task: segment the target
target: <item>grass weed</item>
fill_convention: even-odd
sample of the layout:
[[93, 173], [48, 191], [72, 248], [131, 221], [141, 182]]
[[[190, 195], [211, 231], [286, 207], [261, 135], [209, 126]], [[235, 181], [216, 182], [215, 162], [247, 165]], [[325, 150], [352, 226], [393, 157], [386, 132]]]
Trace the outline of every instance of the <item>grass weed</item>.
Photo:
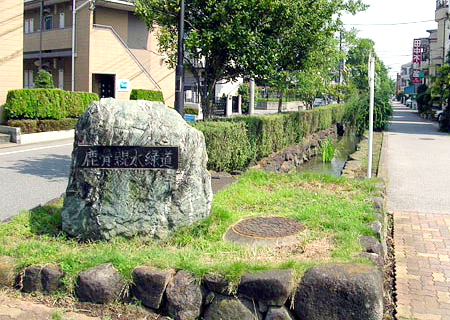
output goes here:
[[[375, 218], [371, 198], [379, 193], [375, 179], [355, 180], [314, 173], [297, 173], [281, 174], [252, 169], [240, 176], [236, 182], [215, 194], [210, 216], [190, 226], [176, 229], [169, 238], [159, 241], [144, 236], [127, 239], [118, 236], [109, 241], [80, 242], [67, 236], [61, 229], [61, 217], [62, 201], [22, 212], [7, 222], [0, 224], [0, 255], [8, 255], [16, 258], [18, 269], [31, 264], [58, 263], [64, 271], [66, 287], [71, 291], [76, 276], [81, 271], [99, 264], [109, 262], [113, 263], [125, 279], [130, 280], [132, 268], [139, 265], [152, 265], [161, 269], [178, 268], [189, 270], [199, 277], [206, 272], [220, 273], [236, 284], [241, 273], [276, 268], [293, 268], [299, 275], [311, 265], [329, 262], [352, 262], [365, 261], [356, 254], [361, 250], [357, 238], [364, 234], [374, 235], [367, 224]], [[246, 247], [224, 241], [222, 237], [229, 226], [246, 217], [275, 215], [295, 218], [303, 222], [307, 229], [298, 235], [298, 244], [273, 248], [257, 247]]]
[[328, 137], [327, 140], [322, 141], [320, 144], [322, 152], [321, 154], [322, 158], [322, 162], [331, 162], [333, 158], [336, 151], [336, 146], [334, 145], [332, 140], [331, 137]]

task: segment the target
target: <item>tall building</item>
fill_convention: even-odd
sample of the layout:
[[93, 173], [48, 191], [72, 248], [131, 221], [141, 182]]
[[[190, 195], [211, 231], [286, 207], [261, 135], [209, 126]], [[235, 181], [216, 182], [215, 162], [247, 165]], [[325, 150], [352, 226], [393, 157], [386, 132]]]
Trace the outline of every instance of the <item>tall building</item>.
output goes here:
[[23, 0], [1, 0], [0, 3], [0, 64], [0, 123], [4, 120], [2, 116], [3, 114], [3, 106], [6, 100], [8, 90], [22, 88], [23, 49], [23, 11], [24, 5]]

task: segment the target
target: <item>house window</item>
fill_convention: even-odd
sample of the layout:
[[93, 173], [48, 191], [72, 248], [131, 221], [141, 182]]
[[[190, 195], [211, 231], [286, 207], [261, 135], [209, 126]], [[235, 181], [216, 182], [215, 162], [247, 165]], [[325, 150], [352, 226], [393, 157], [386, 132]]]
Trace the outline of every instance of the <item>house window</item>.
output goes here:
[[53, 17], [50, 15], [46, 16], [45, 15], [44, 22], [44, 30], [51, 30], [53, 27]]
[[34, 88], [33, 73], [33, 71], [31, 70], [24, 70], [24, 88]]
[[65, 26], [65, 16], [64, 12], [60, 12], [62, 13], [59, 13], [59, 28], [63, 29]]
[[30, 19], [25, 19], [24, 28], [24, 32], [27, 33], [33, 33], [34, 31], [34, 19], [32, 18], [28, 18]]

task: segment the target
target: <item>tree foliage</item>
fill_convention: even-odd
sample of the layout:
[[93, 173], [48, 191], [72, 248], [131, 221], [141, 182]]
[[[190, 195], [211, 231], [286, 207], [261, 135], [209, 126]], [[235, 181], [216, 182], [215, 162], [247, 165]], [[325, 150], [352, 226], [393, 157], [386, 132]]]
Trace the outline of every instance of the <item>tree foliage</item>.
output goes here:
[[389, 100], [390, 95], [394, 92], [394, 82], [388, 77], [388, 70], [382, 61], [379, 60], [374, 50], [375, 43], [371, 39], [355, 38], [350, 45], [347, 57], [347, 66], [346, 81], [348, 85], [349, 107], [347, 114], [347, 118], [357, 129], [357, 133], [361, 134], [369, 127], [369, 94], [368, 71], [368, 59], [370, 54], [375, 57], [375, 86], [374, 109], [374, 130], [380, 131], [386, 129], [388, 123], [393, 113]]
[[[284, 72], [302, 69], [311, 52], [316, 50], [321, 38], [332, 33], [337, 18], [342, 11], [355, 12], [364, 8], [360, 0], [185, 0], [185, 38], [184, 42], [185, 52], [184, 63], [189, 68], [199, 84], [204, 81], [206, 85], [201, 88], [202, 102], [206, 117], [211, 113], [210, 103], [217, 80], [231, 80], [244, 76], [250, 76], [259, 79], [282, 81], [286, 80]], [[160, 50], [167, 54], [169, 64], [174, 66], [176, 59], [178, 0], [136, 0], [137, 13], [144, 18], [149, 28], [153, 29], [157, 28]]]
[[443, 128], [440, 129], [446, 129], [450, 133], [450, 108], [448, 107], [450, 100], [450, 52], [447, 58], [447, 62], [440, 67], [436, 77], [434, 77], [432, 81], [431, 91], [431, 95], [439, 97], [440, 102], [441, 106], [445, 107], [444, 113], [444, 117], [443, 122], [439, 125]]
[[34, 81], [35, 87], [36, 88], [45, 88], [50, 89], [54, 88], [53, 78], [52, 77], [51, 73], [50, 73], [44, 69], [39, 69], [38, 73]]

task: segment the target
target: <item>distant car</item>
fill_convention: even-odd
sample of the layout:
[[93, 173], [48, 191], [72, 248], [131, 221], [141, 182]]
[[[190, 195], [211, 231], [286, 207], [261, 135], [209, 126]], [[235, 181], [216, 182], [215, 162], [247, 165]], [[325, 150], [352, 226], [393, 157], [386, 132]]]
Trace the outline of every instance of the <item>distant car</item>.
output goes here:
[[443, 118], [443, 110], [438, 110], [437, 112], [436, 110], [435, 117], [438, 122], [440, 122]]
[[313, 106], [319, 106], [324, 104], [323, 101], [323, 99], [321, 98], [315, 98], [313, 104]]
[[412, 102], [411, 98], [410, 98], [406, 100], [405, 104], [407, 107], [411, 107], [412, 106]]

